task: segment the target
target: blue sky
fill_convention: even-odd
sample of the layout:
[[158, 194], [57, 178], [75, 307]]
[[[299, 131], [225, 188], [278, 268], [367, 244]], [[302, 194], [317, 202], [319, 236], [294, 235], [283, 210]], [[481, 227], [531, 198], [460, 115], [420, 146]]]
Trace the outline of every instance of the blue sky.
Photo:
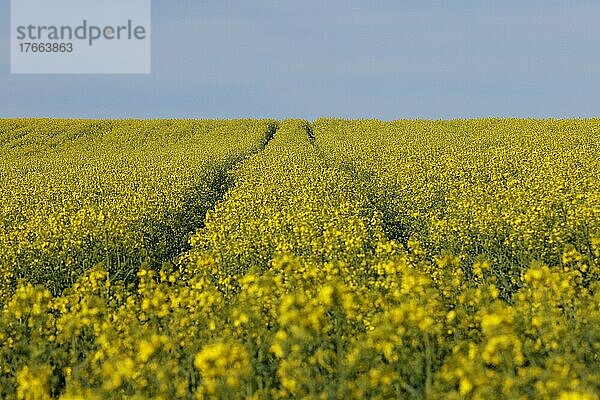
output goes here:
[[484, 1], [385, 0], [374, 2], [347, 0], [306, 0], [302, 1], [272, 0], [152, 0], [152, 75], [9, 75], [9, 0], [0, 0], [0, 117], [177, 118], [299, 117], [311, 120], [323, 116], [384, 119], [417, 118], [440, 119], [486, 117], [514, 117], [555, 118], [600, 116], [600, 24], [600, 1]]

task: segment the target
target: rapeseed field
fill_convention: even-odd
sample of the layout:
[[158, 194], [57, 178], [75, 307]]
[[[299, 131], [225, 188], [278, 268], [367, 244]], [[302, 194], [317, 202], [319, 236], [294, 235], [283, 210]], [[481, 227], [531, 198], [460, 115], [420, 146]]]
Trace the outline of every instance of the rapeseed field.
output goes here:
[[0, 398], [14, 399], [201, 399], [205, 398], [308, 399], [398, 398], [405, 399], [599, 399], [600, 387], [600, 120], [542, 120], [496, 119], [441, 121], [251, 120], [165, 120], [153, 121], [29, 120], [0, 120]]

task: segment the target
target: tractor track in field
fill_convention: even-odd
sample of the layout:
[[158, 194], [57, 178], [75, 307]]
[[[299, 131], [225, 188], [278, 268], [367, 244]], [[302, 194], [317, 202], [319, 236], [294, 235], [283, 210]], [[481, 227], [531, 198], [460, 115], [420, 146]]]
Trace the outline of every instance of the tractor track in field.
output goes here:
[[[216, 205], [224, 200], [226, 193], [233, 189], [236, 184], [233, 172], [243, 164], [246, 160], [259, 154], [264, 150], [275, 136], [280, 122], [273, 122], [266, 131], [264, 139], [256, 150], [249, 153], [221, 166], [216, 166], [216, 170], [213, 178], [208, 185], [210, 189], [211, 196], [208, 204], [199, 200], [204, 193], [202, 187], [190, 188], [189, 192], [183, 199], [185, 206], [182, 212], [175, 215], [169, 216], [171, 220], [176, 219], [183, 221], [188, 221], [188, 225], [181, 229], [177, 233], [173, 232], [173, 242], [169, 245], [169, 250], [165, 256], [160, 258], [160, 262], [175, 261], [183, 254], [190, 250], [189, 239], [195, 232], [204, 228], [205, 224], [206, 216], [209, 211], [214, 210]], [[173, 228], [165, 227], [167, 230]], [[201, 214], [201, 218], [197, 217]]]

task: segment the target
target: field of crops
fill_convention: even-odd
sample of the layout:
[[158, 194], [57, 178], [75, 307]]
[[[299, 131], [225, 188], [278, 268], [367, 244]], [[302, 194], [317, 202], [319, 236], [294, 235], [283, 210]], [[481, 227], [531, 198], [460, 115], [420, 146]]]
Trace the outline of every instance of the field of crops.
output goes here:
[[158, 121], [0, 120], [0, 398], [41, 399], [301, 398], [514, 399], [599, 399], [600, 387], [600, 120], [530, 120], [508, 119], [385, 122], [320, 119], [312, 123], [299, 120], [162, 120]]

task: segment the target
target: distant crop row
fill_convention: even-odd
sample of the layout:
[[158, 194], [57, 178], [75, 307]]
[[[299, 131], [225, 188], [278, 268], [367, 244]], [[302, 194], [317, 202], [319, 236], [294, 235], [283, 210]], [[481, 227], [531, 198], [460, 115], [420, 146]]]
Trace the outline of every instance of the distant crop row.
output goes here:
[[[564, 265], [563, 252], [573, 251], [589, 259], [593, 257], [592, 236], [600, 234], [600, 121], [580, 121], [576, 120], [546, 121], [508, 119], [498, 120], [397, 122], [317, 120], [313, 128], [319, 149], [362, 182], [377, 207], [383, 213], [387, 236], [403, 243], [414, 237], [434, 255], [447, 251], [463, 258], [471, 265], [476, 256], [483, 254], [493, 261], [492, 269], [504, 295], [520, 286], [520, 272], [535, 260], [557, 266]], [[584, 280], [589, 283], [598, 272], [582, 271]]]
[[21, 120], [0, 123], [0, 185], [2, 192], [0, 203], [0, 270], [4, 276], [3, 283], [9, 286], [0, 290], [0, 300], [10, 293], [16, 279], [25, 278], [35, 284], [43, 283], [55, 294], [72, 285], [81, 273], [102, 262], [115, 278], [123, 279], [137, 270], [141, 261], [150, 255], [155, 261], [169, 258], [183, 251], [187, 245], [187, 236], [202, 226], [205, 213], [227, 189], [227, 170], [238, 161], [262, 147], [274, 122], [264, 121], [139, 121], [86, 121], [52, 120], [32, 121], [24, 126]]
[[0, 120], [0, 272], [4, 286], [0, 286], [0, 398], [105, 398], [366, 398], [463, 399], [524, 398], [596, 399], [600, 394], [600, 185], [600, 124], [596, 121], [475, 120], [471, 121], [349, 121], [321, 119], [311, 124], [305, 121], [96, 121]]

